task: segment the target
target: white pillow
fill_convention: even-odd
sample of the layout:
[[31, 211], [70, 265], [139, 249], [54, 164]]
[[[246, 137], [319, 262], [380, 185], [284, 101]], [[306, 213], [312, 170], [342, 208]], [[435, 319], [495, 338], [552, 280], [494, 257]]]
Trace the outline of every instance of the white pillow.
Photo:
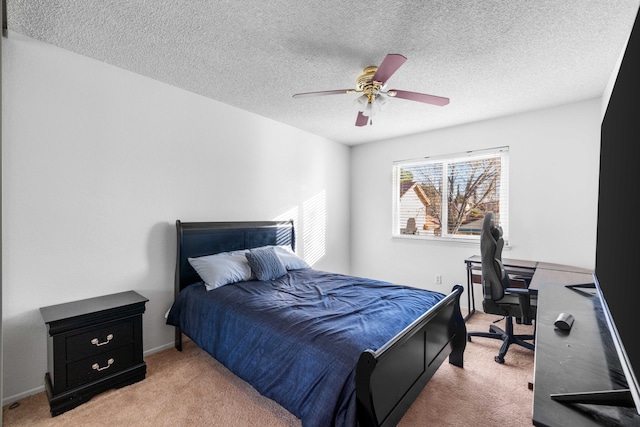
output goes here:
[[188, 258], [189, 262], [204, 282], [207, 290], [212, 290], [225, 285], [242, 281], [247, 281], [252, 279], [252, 273], [245, 254], [249, 250], [241, 250], [239, 251], [227, 252], [195, 258]]
[[291, 250], [290, 246], [276, 246], [275, 249], [276, 253], [284, 265], [287, 270], [291, 270], [304, 269], [310, 268], [309, 264]]

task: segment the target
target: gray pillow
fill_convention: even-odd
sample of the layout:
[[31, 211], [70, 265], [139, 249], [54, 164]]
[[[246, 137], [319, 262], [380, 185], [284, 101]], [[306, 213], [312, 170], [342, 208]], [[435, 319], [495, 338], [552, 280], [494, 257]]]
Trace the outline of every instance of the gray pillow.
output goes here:
[[263, 281], [273, 280], [287, 274], [287, 269], [276, 253], [274, 247], [262, 247], [260, 248], [252, 249], [245, 254], [252, 271], [258, 280]]

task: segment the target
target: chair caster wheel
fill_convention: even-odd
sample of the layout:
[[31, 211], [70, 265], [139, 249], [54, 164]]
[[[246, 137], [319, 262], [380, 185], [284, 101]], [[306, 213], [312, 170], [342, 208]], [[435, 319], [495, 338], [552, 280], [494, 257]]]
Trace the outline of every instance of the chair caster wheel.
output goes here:
[[469, 342], [473, 341], [471, 339], [471, 336], [467, 336], [467, 341]]
[[504, 357], [500, 356], [495, 356], [494, 359], [497, 363], [502, 364], [504, 364], [505, 360]]

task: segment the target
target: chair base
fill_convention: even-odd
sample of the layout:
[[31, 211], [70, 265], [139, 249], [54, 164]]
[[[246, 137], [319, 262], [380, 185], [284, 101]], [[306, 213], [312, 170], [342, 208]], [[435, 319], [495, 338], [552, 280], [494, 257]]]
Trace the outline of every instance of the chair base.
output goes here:
[[467, 338], [470, 342], [472, 336], [496, 339], [503, 341], [503, 342], [498, 355], [493, 358], [498, 363], [503, 364], [505, 360], [504, 358], [511, 344], [516, 344], [533, 351], [535, 350], [535, 345], [526, 341], [535, 340], [535, 334], [525, 334], [515, 335], [513, 329], [513, 319], [510, 315], [505, 317], [506, 331], [494, 325], [490, 325], [489, 332], [471, 332], [467, 333]]

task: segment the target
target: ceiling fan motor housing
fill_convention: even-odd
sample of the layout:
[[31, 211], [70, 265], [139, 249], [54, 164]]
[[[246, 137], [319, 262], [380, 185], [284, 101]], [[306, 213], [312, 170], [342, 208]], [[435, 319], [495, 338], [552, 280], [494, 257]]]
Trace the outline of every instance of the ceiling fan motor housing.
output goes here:
[[369, 66], [364, 69], [362, 74], [356, 79], [356, 92], [364, 92], [369, 98], [369, 102], [372, 102], [380, 88], [380, 82], [374, 82], [373, 78], [378, 68], [377, 66]]

